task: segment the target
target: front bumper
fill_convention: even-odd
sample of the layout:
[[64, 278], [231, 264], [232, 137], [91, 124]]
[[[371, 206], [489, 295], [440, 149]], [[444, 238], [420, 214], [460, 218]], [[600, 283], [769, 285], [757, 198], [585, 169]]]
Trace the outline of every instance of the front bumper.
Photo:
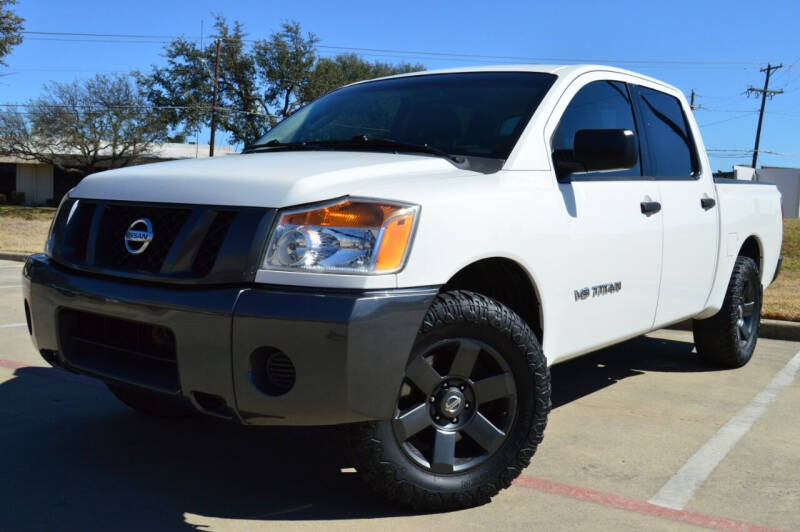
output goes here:
[[[437, 293], [437, 288], [348, 292], [268, 287], [244, 286], [170, 287], [124, 281], [77, 272], [59, 266], [42, 254], [29, 257], [23, 271], [23, 289], [35, 346], [49, 363], [72, 371], [140, 387], [150, 387], [139, 376], [108, 365], [86, 365], [66, 351], [59, 328], [62, 311], [74, 311], [167, 328], [173, 333], [178, 385], [173, 392], [187, 398], [198, 409], [206, 413], [239, 418], [243, 423], [258, 425], [322, 425], [391, 418], [411, 348], [427, 308]], [[289, 392], [273, 396], [258, 386], [256, 352], [285, 352], [295, 368], [295, 381]]]

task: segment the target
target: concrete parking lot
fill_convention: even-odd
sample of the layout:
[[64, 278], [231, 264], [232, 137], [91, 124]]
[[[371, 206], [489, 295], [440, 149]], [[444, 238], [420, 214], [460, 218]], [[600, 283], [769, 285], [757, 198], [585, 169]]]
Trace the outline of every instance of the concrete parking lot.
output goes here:
[[0, 530], [260, 530], [329, 528], [390, 530], [519, 529], [562, 530], [800, 530], [800, 385], [795, 377], [800, 360], [800, 343], [761, 339], [751, 364], [739, 370], [721, 370], [701, 364], [694, 351], [690, 332], [662, 331], [553, 367], [554, 407], [542, 446], [521, 478], [487, 506], [446, 514], [416, 514], [388, 505], [370, 493], [348, 467], [334, 428], [294, 429], [252, 429], [201, 417], [180, 422], [146, 419], [117, 402], [100, 382], [47, 367], [31, 346], [26, 328], [20, 288], [20, 263], [0, 261]]

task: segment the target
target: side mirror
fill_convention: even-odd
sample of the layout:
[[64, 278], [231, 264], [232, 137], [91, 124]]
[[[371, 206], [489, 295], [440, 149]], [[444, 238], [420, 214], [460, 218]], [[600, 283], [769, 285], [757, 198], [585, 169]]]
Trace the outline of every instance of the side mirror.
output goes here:
[[575, 133], [573, 150], [555, 150], [554, 155], [554, 160], [559, 179], [566, 177], [572, 173], [630, 169], [635, 166], [638, 158], [636, 136], [631, 130], [623, 129], [583, 129]]

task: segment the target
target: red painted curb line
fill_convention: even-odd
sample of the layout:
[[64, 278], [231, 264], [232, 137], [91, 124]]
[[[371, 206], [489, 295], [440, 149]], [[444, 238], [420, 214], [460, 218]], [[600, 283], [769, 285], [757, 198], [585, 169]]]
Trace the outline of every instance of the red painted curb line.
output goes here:
[[0, 358], [0, 367], [11, 369], [20, 369], [28, 367], [34, 367], [29, 364], [22, 363], [6, 359]]
[[682, 510], [677, 510], [652, 504], [646, 501], [615, 494], [530, 476], [524, 475], [514, 480], [514, 485], [542, 492], [561, 496], [659, 518], [727, 532], [784, 532], [777, 529], [756, 525], [721, 517], [713, 516]]

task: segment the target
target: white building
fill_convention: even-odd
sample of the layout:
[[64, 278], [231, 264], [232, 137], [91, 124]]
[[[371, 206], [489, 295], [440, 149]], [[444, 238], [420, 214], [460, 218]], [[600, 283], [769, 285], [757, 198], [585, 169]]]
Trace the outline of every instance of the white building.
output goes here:
[[734, 175], [735, 179], [754, 180], [775, 184], [781, 193], [784, 218], [796, 218], [800, 217], [800, 168], [794, 168], [772, 167], [767, 166], [754, 170], [753, 168], [744, 166], [734, 166]]
[[[25, 194], [25, 204], [40, 205], [58, 201], [67, 191], [78, 183], [83, 176], [78, 173], [68, 172], [48, 164], [41, 164], [12, 157], [0, 157], [0, 194], [4, 195], [8, 200], [13, 192], [21, 192]], [[140, 164], [169, 160], [208, 157], [209, 145], [204, 145], [173, 143], [156, 144], [149, 153], [141, 158]], [[224, 155], [236, 153], [235, 147], [229, 146], [215, 146], [215, 155]]]

